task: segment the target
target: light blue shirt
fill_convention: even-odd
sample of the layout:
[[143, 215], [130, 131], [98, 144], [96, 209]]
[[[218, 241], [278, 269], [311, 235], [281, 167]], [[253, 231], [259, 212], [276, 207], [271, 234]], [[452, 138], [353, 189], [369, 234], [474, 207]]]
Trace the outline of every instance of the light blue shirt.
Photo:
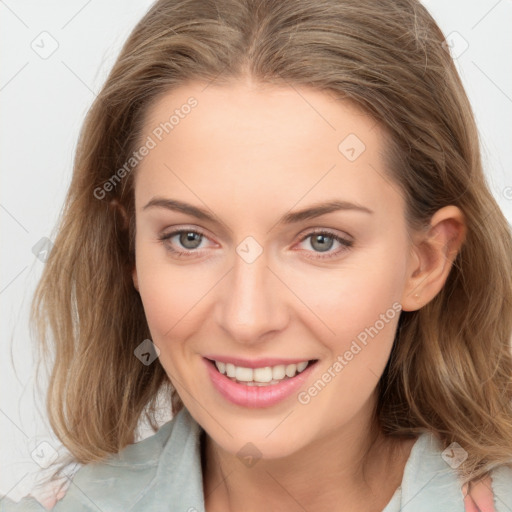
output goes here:
[[[59, 501], [52, 510], [58, 512], [205, 512], [202, 477], [200, 444], [202, 429], [184, 407], [172, 420], [166, 423], [153, 435], [137, 443], [128, 446], [120, 452], [103, 461], [82, 466], [74, 475], [64, 498]], [[456, 471], [442, 459], [442, 448], [439, 441], [430, 432], [425, 432], [416, 439], [404, 470], [402, 483], [382, 512], [464, 512], [463, 495]], [[496, 512], [512, 512], [512, 468], [503, 465], [491, 473]], [[25, 498], [17, 504], [4, 497], [0, 502], [0, 512], [23, 511], [29, 512], [46, 510], [34, 498]]]

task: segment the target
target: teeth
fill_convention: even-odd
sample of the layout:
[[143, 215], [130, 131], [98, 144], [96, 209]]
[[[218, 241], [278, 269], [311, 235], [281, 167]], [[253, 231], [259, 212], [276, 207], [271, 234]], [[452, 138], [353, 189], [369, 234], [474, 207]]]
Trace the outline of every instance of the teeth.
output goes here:
[[299, 373], [303, 371], [307, 366], [308, 365], [308, 361], [306, 361], [297, 364], [297, 370]]
[[239, 367], [232, 364], [215, 361], [215, 364], [219, 372], [236, 381], [247, 383], [247, 385], [263, 385], [268, 383], [273, 384], [285, 379], [294, 377], [298, 373], [303, 372], [308, 365], [309, 361], [304, 361], [297, 364], [279, 365], [273, 367], [251, 368]]
[[[234, 365], [230, 363], [226, 363], [226, 376], [234, 378], [235, 376], [235, 367]], [[221, 373], [224, 373], [218, 366], [217, 367]]]
[[273, 379], [278, 380], [282, 380], [285, 376], [285, 365], [277, 365], [279, 366], [274, 366], [272, 369], [272, 375]]
[[287, 365], [285, 369], [285, 372], [288, 377], [292, 377], [296, 374], [297, 366], [294, 364], [289, 364], [291, 365]]
[[241, 367], [235, 367], [235, 376], [236, 380], [240, 381], [247, 382], [253, 381], [253, 369]]
[[262, 368], [257, 368], [253, 370], [253, 380], [256, 382], [263, 383], [267, 383], [273, 380], [273, 372], [271, 367], [266, 367]]

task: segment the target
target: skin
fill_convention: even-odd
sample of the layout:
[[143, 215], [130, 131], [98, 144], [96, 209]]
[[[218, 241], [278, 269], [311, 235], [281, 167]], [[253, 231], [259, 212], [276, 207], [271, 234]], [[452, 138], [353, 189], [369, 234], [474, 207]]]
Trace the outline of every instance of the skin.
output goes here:
[[[145, 118], [143, 140], [193, 95], [199, 103], [142, 161], [136, 174], [136, 266], [133, 272], [134, 287], [139, 291], [155, 345], [160, 349], [160, 361], [188, 410], [207, 433], [203, 456], [203, 479], [207, 512], [292, 510], [382, 511], [400, 483], [414, 439], [392, 443], [380, 434], [367, 459], [366, 474], [362, 470], [362, 456], [369, 447], [377, 384], [390, 355], [399, 316], [389, 321], [322, 391], [304, 406], [295, 394], [270, 408], [248, 409], [229, 403], [212, 387], [201, 356], [210, 353], [248, 357], [296, 357], [319, 360], [305, 390], [348, 350], [354, 339], [397, 302], [406, 312], [418, 309], [431, 300], [443, 286], [466, 232], [461, 211], [452, 205], [435, 213], [427, 230], [411, 233], [405, 220], [405, 204], [399, 187], [388, 175], [382, 154], [386, 139], [383, 130], [358, 108], [327, 93], [306, 88], [279, 87], [243, 81], [220, 86], [192, 83], [171, 92], [152, 106]], [[341, 210], [290, 225], [278, 224], [281, 216], [333, 198], [358, 204], [373, 211]], [[143, 208], [155, 196], [183, 201], [208, 210], [218, 219], [215, 223], [160, 207]], [[168, 247], [187, 252], [178, 234], [163, 243], [158, 237], [180, 228], [204, 232], [187, 257], [177, 258]], [[355, 134], [367, 148], [352, 162], [337, 147], [348, 134]], [[310, 232], [320, 228], [352, 241], [351, 248], [327, 239], [327, 260]], [[249, 264], [235, 250], [250, 235], [264, 252]], [[251, 468], [242, 464], [236, 453], [250, 441], [263, 457]]]

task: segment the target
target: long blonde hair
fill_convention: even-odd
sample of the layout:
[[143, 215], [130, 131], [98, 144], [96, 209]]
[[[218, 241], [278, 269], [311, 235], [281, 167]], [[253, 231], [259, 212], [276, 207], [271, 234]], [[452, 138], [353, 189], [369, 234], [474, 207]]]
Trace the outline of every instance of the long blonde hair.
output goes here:
[[407, 198], [407, 219], [410, 226], [424, 226], [440, 207], [455, 204], [465, 213], [468, 234], [442, 291], [420, 311], [402, 312], [390, 360], [378, 384], [379, 400], [375, 417], [386, 436], [414, 436], [428, 428], [446, 445], [456, 440], [469, 454], [459, 470], [464, 482], [484, 476], [492, 468], [512, 462], [512, 244], [509, 226], [487, 187], [481, 163], [478, 133], [470, 105], [440, 29], [424, 7], [416, 0], [161, 0], [156, 2], [131, 33], [102, 89], [88, 113], [79, 140], [72, 179], [53, 247], [34, 297], [31, 314], [44, 358], [53, 357], [46, 407], [53, 430], [80, 464], [102, 459], [132, 442], [139, 419], [145, 415], [156, 431], [156, 396], [162, 390], [171, 396], [174, 415], [183, 406], [159, 361], [144, 366], [134, 355], [134, 349], [150, 335], [140, 298], [132, 283], [131, 271], [134, 265], [134, 168], [115, 187], [104, 187], [116, 171], [122, 168], [140, 143], [143, 116], [150, 106], [166, 93], [195, 79], [225, 83], [244, 76], [261, 83], [308, 86], [348, 99], [375, 118], [389, 135], [388, 170]]

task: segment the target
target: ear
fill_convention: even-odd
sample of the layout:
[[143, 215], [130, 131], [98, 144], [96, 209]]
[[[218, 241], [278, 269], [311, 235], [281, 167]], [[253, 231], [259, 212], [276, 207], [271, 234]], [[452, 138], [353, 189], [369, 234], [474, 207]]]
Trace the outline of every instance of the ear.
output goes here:
[[433, 215], [428, 228], [420, 233], [415, 233], [407, 273], [407, 278], [402, 298], [402, 310], [407, 311], [416, 311], [432, 300], [442, 289], [447, 279], [455, 259], [465, 239], [467, 230], [464, 215], [458, 207], [451, 205], [442, 208]]

